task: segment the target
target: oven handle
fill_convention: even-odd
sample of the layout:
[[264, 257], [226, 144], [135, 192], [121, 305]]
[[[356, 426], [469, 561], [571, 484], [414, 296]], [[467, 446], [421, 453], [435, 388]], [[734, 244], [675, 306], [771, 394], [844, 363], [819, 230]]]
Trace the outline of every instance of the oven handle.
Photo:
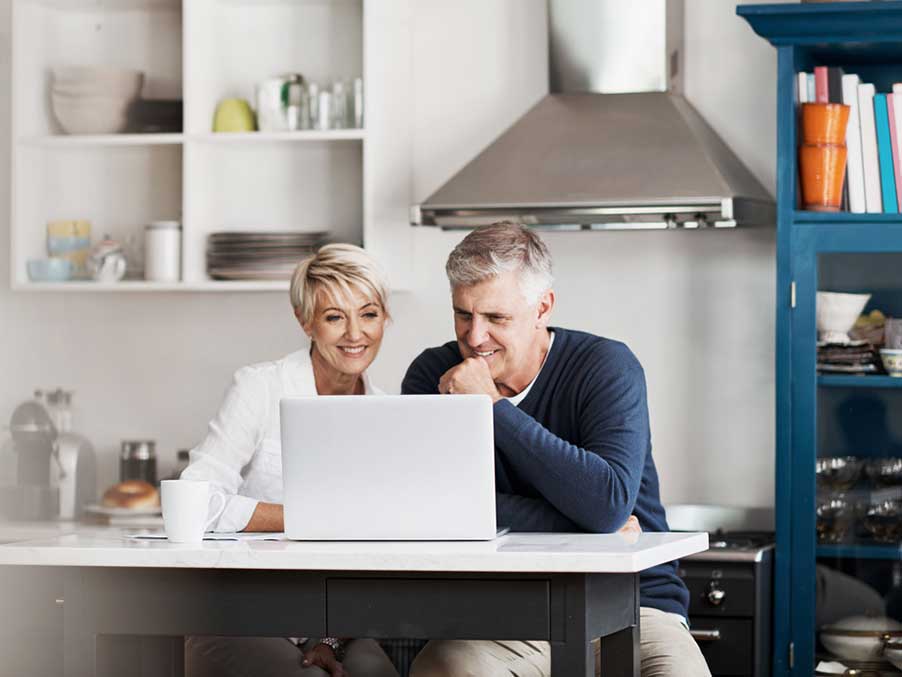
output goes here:
[[698, 629], [689, 630], [693, 638], [698, 642], [706, 642], [719, 641], [721, 638], [721, 634], [719, 629], [704, 630]]

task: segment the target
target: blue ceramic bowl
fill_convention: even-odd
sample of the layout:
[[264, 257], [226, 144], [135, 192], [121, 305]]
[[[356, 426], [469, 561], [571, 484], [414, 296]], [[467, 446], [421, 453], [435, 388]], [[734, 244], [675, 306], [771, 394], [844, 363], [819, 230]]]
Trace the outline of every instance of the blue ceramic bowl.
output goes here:
[[69, 280], [72, 275], [72, 264], [70, 260], [62, 258], [52, 257], [43, 259], [31, 259], [27, 261], [27, 271], [29, 279], [34, 282], [61, 282]]

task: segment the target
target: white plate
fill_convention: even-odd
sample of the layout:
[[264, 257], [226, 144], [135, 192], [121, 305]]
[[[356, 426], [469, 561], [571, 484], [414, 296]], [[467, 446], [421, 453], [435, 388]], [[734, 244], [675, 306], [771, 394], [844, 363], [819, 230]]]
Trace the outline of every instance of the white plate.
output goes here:
[[85, 506], [84, 510], [89, 513], [110, 516], [125, 516], [148, 515], [162, 515], [162, 510], [160, 506], [136, 508], [109, 507], [96, 504]]

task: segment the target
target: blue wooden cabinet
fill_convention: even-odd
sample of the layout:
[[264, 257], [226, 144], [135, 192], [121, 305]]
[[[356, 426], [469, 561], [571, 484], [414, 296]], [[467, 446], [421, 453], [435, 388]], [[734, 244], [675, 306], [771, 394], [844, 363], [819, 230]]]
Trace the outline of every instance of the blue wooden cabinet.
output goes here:
[[869, 306], [902, 318], [902, 216], [895, 214], [818, 213], [802, 211], [797, 205], [797, 72], [812, 72], [815, 66], [839, 66], [876, 85], [878, 93], [891, 91], [893, 82], [902, 82], [902, 1], [738, 6], [737, 13], [778, 50], [777, 93], [777, 318], [776, 359], [777, 447], [776, 470], [777, 543], [775, 593], [774, 676], [812, 676], [818, 655], [816, 569], [817, 563], [867, 581], [886, 601], [890, 615], [896, 613], [893, 600], [898, 598], [902, 549], [899, 544], [875, 544], [852, 534], [840, 544], [818, 544], [815, 513], [818, 490], [815, 479], [815, 463], [818, 456], [851, 455], [868, 457], [902, 455], [902, 380], [883, 376], [817, 375], [816, 363], [815, 291], [873, 292]]

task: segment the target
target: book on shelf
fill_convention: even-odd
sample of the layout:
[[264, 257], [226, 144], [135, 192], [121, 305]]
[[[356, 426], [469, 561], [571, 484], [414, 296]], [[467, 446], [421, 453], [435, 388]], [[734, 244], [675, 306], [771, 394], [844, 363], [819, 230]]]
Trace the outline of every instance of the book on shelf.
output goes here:
[[899, 211], [902, 212], [902, 83], [897, 83], [893, 85], [893, 90], [892, 94], [888, 95], [888, 102], [892, 100], [892, 105], [893, 109], [891, 123], [895, 123], [894, 156], [894, 163], [896, 183], [896, 188]]
[[799, 72], [797, 75], [797, 91], [799, 104], [811, 102], [808, 96], [808, 73], [804, 72]]
[[832, 66], [827, 68], [828, 96], [828, 102], [843, 104], [842, 79], [844, 72], [842, 67]]
[[865, 191], [866, 213], [883, 213], [881, 182], [874, 106], [875, 94], [875, 86], [870, 83], [861, 83], [858, 88], [859, 108], [859, 119], [861, 131], [861, 144]]
[[893, 176], [893, 180], [896, 196], [896, 201], [897, 213], [902, 210], [900, 203], [902, 200], [902, 165], [900, 162], [900, 134], [902, 127], [898, 124], [899, 114], [896, 110], [897, 99], [893, 93], [886, 94], [886, 96], [893, 167], [894, 172]]
[[830, 103], [828, 84], [828, 68], [825, 66], [818, 66], [814, 68], [815, 90], [815, 97], [814, 101], [817, 103]]
[[843, 97], [843, 102], [850, 107], [850, 112], [846, 135], [847, 159], [846, 185], [848, 190], [849, 202], [849, 210], [853, 213], [865, 213], [865, 191], [861, 144], [861, 131], [859, 119], [858, 88], [860, 81], [858, 74], [844, 74], [841, 81]]
[[816, 96], [815, 77], [814, 73], [799, 72], [797, 75], [797, 81], [798, 103], [812, 103], [816, 102]]
[[883, 213], [898, 213], [898, 206], [895, 181], [895, 174], [893, 162], [893, 151], [890, 131], [889, 116], [886, 94], [881, 93], [874, 96], [874, 109], [878, 154], [881, 193], [882, 199]]

